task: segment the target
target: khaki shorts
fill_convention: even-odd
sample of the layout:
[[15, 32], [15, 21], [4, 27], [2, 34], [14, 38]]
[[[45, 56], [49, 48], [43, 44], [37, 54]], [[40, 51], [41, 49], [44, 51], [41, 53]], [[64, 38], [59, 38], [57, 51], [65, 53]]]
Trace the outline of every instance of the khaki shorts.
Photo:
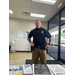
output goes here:
[[40, 58], [41, 65], [42, 64], [46, 64], [46, 50], [42, 50], [35, 48], [34, 52], [33, 50], [32, 53], [32, 64], [37, 64], [38, 62], [38, 58]]

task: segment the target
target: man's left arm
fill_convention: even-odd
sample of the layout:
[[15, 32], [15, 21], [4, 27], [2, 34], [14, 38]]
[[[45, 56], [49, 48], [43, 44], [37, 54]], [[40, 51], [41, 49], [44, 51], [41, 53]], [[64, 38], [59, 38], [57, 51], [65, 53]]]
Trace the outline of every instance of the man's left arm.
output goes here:
[[45, 47], [47, 50], [50, 46], [51, 42], [51, 38], [47, 38], [48, 40], [48, 42]]
[[51, 38], [47, 38], [49, 39], [49, 45], [51, 45]]
[[47, 50], [50, 46], [51, 42], [51, 34], [47, 31], [46, 30], [46, 35], [48, 42], [45, 47]]

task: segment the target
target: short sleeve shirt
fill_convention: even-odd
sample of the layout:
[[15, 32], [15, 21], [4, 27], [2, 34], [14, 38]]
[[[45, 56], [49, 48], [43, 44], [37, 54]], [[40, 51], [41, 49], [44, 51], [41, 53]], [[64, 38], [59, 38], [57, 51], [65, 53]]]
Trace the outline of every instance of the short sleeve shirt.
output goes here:
[[33, 35], [33, 43], [37, 46], [39, 46], [45, 44], [46, 42], [45, 38], [48, 37], [46, 38], [51, 38], [51, 35], [48, 31], [41, 27], [41, 28], [38, 29], [36, 28], [32, 30], [31, 31], [28, 37], [29, 38], [31, 38]]

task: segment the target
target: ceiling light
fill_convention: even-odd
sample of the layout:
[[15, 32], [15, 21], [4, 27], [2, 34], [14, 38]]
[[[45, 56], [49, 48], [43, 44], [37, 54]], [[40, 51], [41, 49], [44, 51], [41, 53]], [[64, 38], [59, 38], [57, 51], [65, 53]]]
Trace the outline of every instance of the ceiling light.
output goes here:
[[55, 4], [57, 0], [33, 0], [31, 1], [38, 2], [48, 4], [54, 5]]
[[9, 10], [9, 14], [13, 14], [13, 11], [11, 10]]
[[65, 20], [65, 17], [61, 17], [61, 20]]
[[35, 17], [44, 18], [46, 15], [41, 14], [31, 13], [30, 14], [31, 17]]

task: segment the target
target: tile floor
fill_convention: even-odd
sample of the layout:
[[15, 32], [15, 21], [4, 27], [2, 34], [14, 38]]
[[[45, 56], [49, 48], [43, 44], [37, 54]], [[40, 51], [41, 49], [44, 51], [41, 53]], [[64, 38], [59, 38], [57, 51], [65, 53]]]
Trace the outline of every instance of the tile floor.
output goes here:
[[[26, 59], [30, 59], [31, 61], [32, 57], [32, 53], [30, 52], [15, 52], [13, 53], [9, 53], [9, 65], [22, 65], [26, 63]], [[47, 60], [53, 60], [48, 54], [47, 56]]]

